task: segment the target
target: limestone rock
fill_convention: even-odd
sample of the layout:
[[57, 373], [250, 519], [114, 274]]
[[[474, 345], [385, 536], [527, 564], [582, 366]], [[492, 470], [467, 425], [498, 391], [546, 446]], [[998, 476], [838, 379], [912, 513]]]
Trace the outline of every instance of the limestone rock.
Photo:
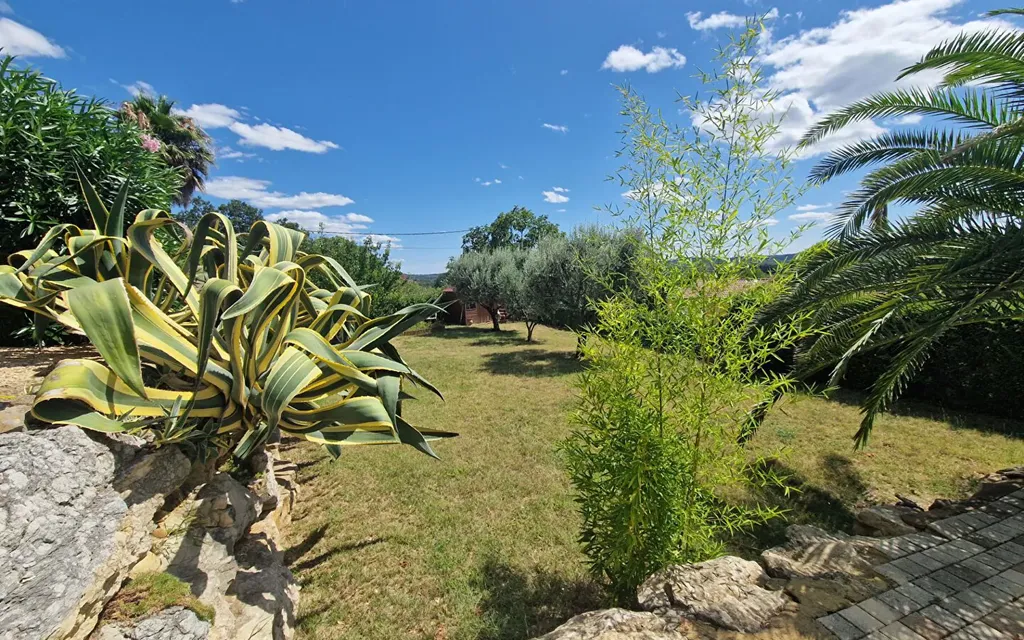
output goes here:
[[0, 433], [5, 433], [15, 431], [21, 432], [26, 431], [26, 422], [31, 406], [22, 404], [14, 404], [3, 407], [0, 411]]
[[676, 610], [687, 616], [708, 622], [719, 627], [736, 631], [753, 632], [763, 628], [789, 601], [782, 592], [766, 590], [760, 586], [768, 579], [766, 573], [757, 563], [730, 556], [726, 556], [697, 564], [672, 566], [648, 578], [638, 590], [638, 601], [643, 609], [657, 613], [666, 613]]
[[863, 555], [864, 547], [848, 536], [840, 536], [827, 533], [815, 527], [797, 525], [789, 528], [787, 532], [788, 541], [785, 545], [765, 550], [760, 557], [769, 575], [779, 578], [831, 578], [849, 575], [872, 575], [872, 564]]
[[1024, 487], [1024, 467], [1019, 466], [1014, 468], [1003, 469], [988, 475], [982, 479], [977, 490], [970, 500], [989, 501], [998, 499]]
[[76, 427], [61, 427], [27, 434], [14, 432], [0, 435], [0, 637], [24, 639], [58, 637], [79, 640], [92, 632], [104, 604], [115, 592], [130, 570], [150, 549], [154, 515], [168, 492], [174, 490], [188, 469], [187, 459], [173, 447], [149, 455], [131, 443], [97, 442]]
[[638, 612], [617, 608], [584, 613], [576, 616], [554, 630], [535, 640], [684, 640], [688, 636], [676, 629], [677, 625], [651, 612]]
[[199, 491], [195, 499], [183, 502], [164, 521], [170, 536], [159, 546], [159, 553], [164, 556], [168, 572], [191, 585], [192, 592], [203, 602], [214, 607], [216, 615], [208, 640], [233, 640], [238, 637], [253, 640], [287, 640], [294, 635], [294, 619], [298, 588], [290, 572], [284, 564], [272, 536], [256, 528], [245, 536], [257, 517], [257, 498], [228, 474], [219, 473]]
[[121, 623], [104, 625], [94, 636], [94, 640], [207, 640], [210, 632], [210, 623], [201, 620], [190, 610], [180, 607], [172, 607], [152, 616], [146, 617], [127, 625]]
[[860, 510], [856, 515], [858, 525], [869, 535], [879, 537], [891, 537], [911, 534], [917, 532], [916, 528], [906, 523], [902, 517], [904, 513], [918, 513], [912, 510], [886, 505], [877, 505]]

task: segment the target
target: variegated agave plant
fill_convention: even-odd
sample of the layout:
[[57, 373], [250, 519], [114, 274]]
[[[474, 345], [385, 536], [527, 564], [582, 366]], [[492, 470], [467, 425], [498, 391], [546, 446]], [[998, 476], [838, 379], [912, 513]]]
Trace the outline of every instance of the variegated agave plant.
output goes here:
[[[0, 301], [26, 309], [88, 336], [103, 360], [64, 360], [44, 379], [31, 411], [40, 420], [107, 432], [119, 432], [142, 421], [189, 420], [234, 446], [235, 457], [246, 458], [277, 429], [325, 445], [335, 457], [345, 445], [406, 443], [434, 457], [428, 441], [457, 434], [413, 427], [401, 416], [402, 380], [441, 394], [403, 361], [391, 340], [439, 308], [430, 304], [417, 304], [385, 317], [369, 319], [370, 296], [333, 258], [299, 252], [304, 233], [262, 221], [237, 236], [229, 220], [218, 212], [205, 215], [192, 232], [161, 210], [143, 210], [123, 234], [126, 189], [122, 189], [109, 211], [82, 175], [82, 191], [96, 229], [83, 229], [66, 224], [53, 227], [34, 250], [14, 253], [0, 269]], [[314, 271], [323, 274], [334, 290], [319, 289], [309, 277]]]

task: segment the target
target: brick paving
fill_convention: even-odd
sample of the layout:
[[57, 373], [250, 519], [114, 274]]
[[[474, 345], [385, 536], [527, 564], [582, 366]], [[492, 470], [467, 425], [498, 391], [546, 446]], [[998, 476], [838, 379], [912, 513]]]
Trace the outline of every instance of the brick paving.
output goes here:
[[893, 588], [857, 604], [817, 619], [840, 640], [1011, 640], [1024, 637], [1024, 490], [1020, 490], [979, 509], [930, 523], [926, 532], [879, 540], [872, 545], [890, 560], [874, 568], [887, 578]]

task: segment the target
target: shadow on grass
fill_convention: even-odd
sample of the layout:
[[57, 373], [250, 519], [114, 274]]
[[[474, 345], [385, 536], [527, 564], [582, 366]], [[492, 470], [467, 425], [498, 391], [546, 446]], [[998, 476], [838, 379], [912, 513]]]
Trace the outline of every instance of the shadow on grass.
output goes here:
[[342, 553], [361, 550], [361, 549], [385, 542], [387, 538], [376, 537], [337, 546], [309, 559], [290, 565], [290, 569], [295, 572], [299, 572], [314, 568], [336, 556]]
[[525, 334], [516, 329], [504, 329], [495, 333], [489, 326], [467, 326], [449, 325], [444, 330], [435, 332], [425, 331], [421, 333], [406, 332], [406, 335], [416, 335], [430, 338], [463, 340], [468, 339], [474, 339], [469, 346], [489, 346], [515, 344], [525, 344]]
[[608, 605], [608, 599], [599, 585], [586, 579], [568, 580], [562, 576], [541, 570], [524, 571], [492, 558], [485, 560], [481, 568], [478, 587], [485, 595], [478, 607], [485, 627], [477, 636], [478, 640], [520, 640], [544, 634], [558, 626], [574, 615]]
[[754, 492], [755, 499], [764, 505], [785, 510], [784, 515], [737, 536], [732, 540], [731, 545], [744, 555], [754, 555], [766, 548], [779, 545], [786, 540], [785, 528], [793, 524], [809, 524], [830, 531], [850, 532], [855, 522], [855, 514], [851, 507], [866, 496], [868, 488], [847, 457], [836, 454], [828, 454], [821, 459], [821, 466], [826, 477], [823, 486], [810, 483], [798, 472], [776, 459], [764, 461], [762, 471], [772, 471], [786, 480], [785, 487], [772, 486], [760, 488]]
[[533, 377], [556, 377], [579, 372], [582, 368], [582, 362], [569, 353], [562, 351], [553, 351], [536, 348], [532, 348], [510, 352], [497, 352], [486, 355], [483, 365], [485, 369], [491, 373], [499, 375], [511, 375]]
[[[982, 414], [939, 406], [922, 401], [910, 399], [902, 399], [897, 401], [889, 411], [892, 415], [932, 420], [947, 423], [953, 430], [971, 430], [987, 433], [993, 433], [1017, 439], [1024, 439], [1024, 422], [1002, 417]], [[830, 393], [826, 399], [840, 404], [859, 408], [865, 396], [862, 392], [846, 389], [837, 389]]]

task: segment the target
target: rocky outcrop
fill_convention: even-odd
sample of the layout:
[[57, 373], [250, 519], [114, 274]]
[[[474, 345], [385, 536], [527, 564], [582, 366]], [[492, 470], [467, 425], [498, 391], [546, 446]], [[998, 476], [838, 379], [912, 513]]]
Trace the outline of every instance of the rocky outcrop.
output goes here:
[[857, 523], [857, 530], [871, 536], [882, 537], [891, 537], [912, 534], [918, 530], [904, 521], [904, 516], [917, 512], [917, 510], [904, 507], [884, 505], [877, 505], [860, 510], [856, 515]]
[[93, 629], [104, 604], [117, 590], [134, 564], [144, 557], [152, 545], [153, 518], [168, 493], [176, 488], [188, 472], [188, 461], [173, 447], [150, 454], [145, 453], [137, 440], [97, 442], [76, 427], [62, 427], [34, 433], [10, 432], [0, 436], [0, 638], [85, 638]]
[[648, 578], [638, 590], [638, 601], [642, 609], [663, 615], [678, 612], [688, 617], [705, 621], [721, 628], [745, 632], [753, 632], [761, 629], [788, 604], [788, 599], [783, 593], [762, 588], [769, 577], [758, 563], [730, 556], [726, 556], [697, 564], [672, 566]]
[[156, 614], [138, 620], [130, 624], [106, 624], [93, 636], [94, 640], [208, 640], [211, 628], [209, 623], [199, 619], [193, 611], [180, 607], [172, 607]]
[[193, 496], [183, 501], [162, 521], [161, 528], [166, 536], [147, 559], [145, 565], [147, 571], [166, 571], [191, 585], [192, 592], [200, 601], [213, 607], [216, 613], [214, 624], [209, 634], [209, 640], [232, 640], [237, 637], [252, 640], [287, 640], [293, 636], [298, 588], [277, 547], [277, 530], [271, 513], [261, 513], [262, 503], [255, 495], [227, 474], [219, 472]]
[[584, 613], [574, 617], [556, 629], [537, 640], [685, 640], [688, 636], [679, 630], [677, 625], [651, 612], [638, 612], [618, 608]]
[[872, 563], [866, 557], [869, 547], [857, 543], [846, 536], [836, 536], [814, 527], [805, 526], [791, 531], [787, 544], [764, 551], [761, 555], [761, 560], [769, 575], [776, 578], [834, 578], [844, 576], [864, 576], [873, 574]]

